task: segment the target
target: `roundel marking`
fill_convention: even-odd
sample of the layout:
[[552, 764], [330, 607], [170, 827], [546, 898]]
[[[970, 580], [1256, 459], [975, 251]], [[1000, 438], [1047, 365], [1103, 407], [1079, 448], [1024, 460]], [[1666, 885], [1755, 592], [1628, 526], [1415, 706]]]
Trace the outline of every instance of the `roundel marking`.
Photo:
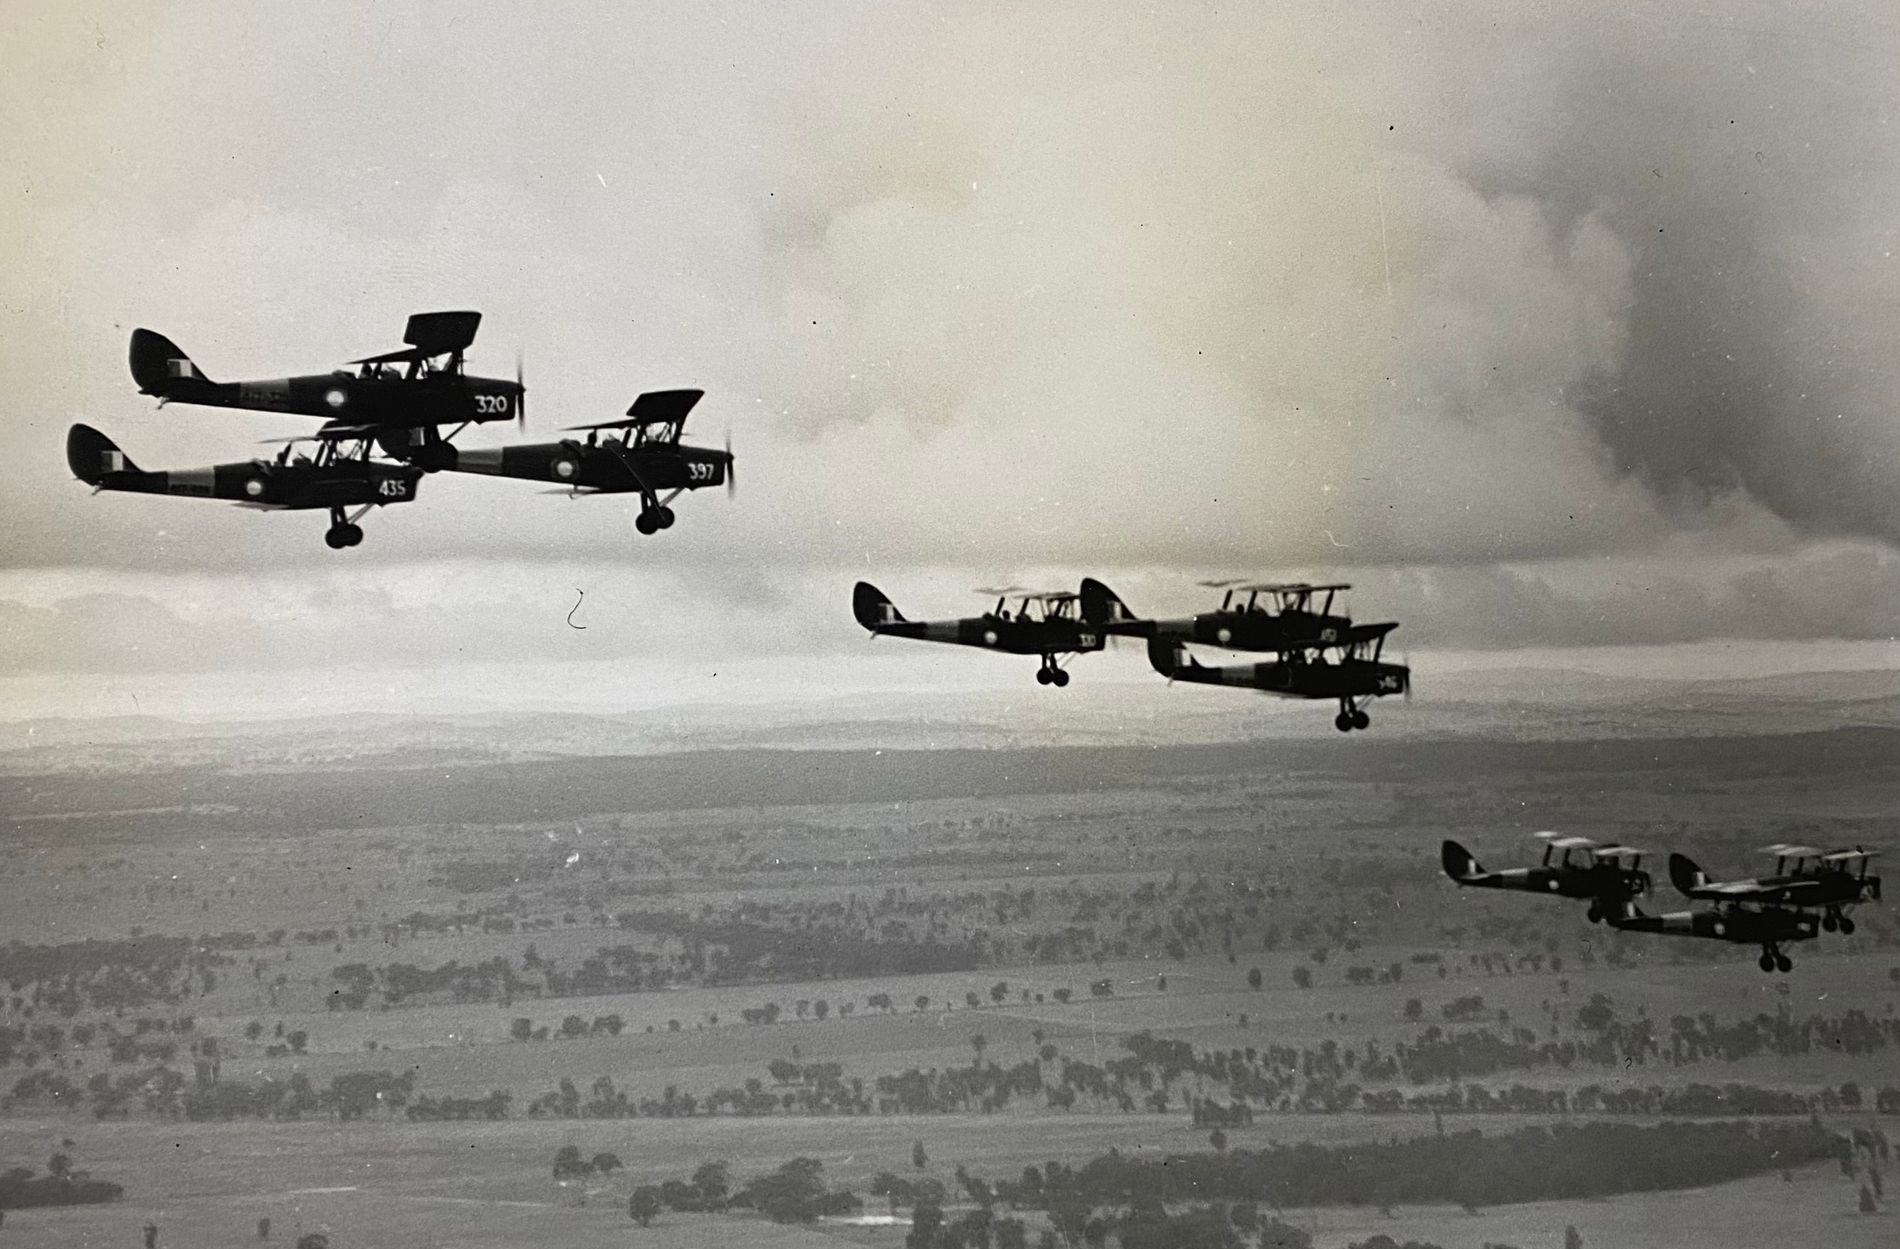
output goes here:
[[996, 645], [998, 641], [998, 634], [993, 630], [986, 630], [983, 635], [983, 639], [986, 645]]
[[1717, 936], [1723, 936], [1726, 931], [1726, 925], [1720, 921], [1716, 921], [1712, 926], [1712, 932]]
[[1231, 641], [1232, 633], [1230, 629], [1223, 627], [1217, 631], [1216, 635], [1218, 643], [1225, 644]]
[[347, 402], [347, 396], [344, 390], [336, 387], [326, 392], [324, 398], [327, 405], [333, 408], [341, 408]]
[[577, 469], [576, 462], [568, 458], [561, 458], [554, 461], [552, 468], [554, 476], [563, 480], [569, 480], [575, 476]]
[[1551, 891], [1556, 891], [1559, 887], [1558, 880], [1552, 879], [1547, 881], [1547, 889]]
[[258, 498], [263, 494], [265, 486], [263, 480], [257, 477], [251, 477], [245, 481], [243, 488], [246, 495], [252, 498]]

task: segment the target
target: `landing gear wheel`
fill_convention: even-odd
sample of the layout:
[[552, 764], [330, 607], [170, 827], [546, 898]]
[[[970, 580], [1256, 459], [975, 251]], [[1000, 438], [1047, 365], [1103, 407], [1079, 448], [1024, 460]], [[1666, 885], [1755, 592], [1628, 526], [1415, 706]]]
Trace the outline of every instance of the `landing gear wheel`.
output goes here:
[[658, 527], [656, 516], [654, 512], [649, 510], [643, 510], [636, 516], [635, 525], [636, 530], [643, 535], [652, 535], [657, 531]]
[[362, 529], [359, 525], [352, 523], [344, 526], [345, 544], [350, 547], [360, 545], [363, 540], [364, 534]]
[[1603, 919], [1601, 908], [1596, 904], [1592, 902], [1587, 911], [1587, 920], [1592, 923], [1599, 923]]
[[1344, 734], [1352, 731], [1354, 726], [1352, 715], [1342, 711], [1335, 719], [1334, 723], [1337, 730]]
[[1052, 674], [1053, 670], [1048, 668], [1039, 668], [1036, 674], [1036, 679], [1039, 684], [1044, 685], [1050, 685], [1053, 679]]
[[1370, 721], [1369, 714], [1363, 710], [1355, 710], [1351, 715], [1351, 722], [1354, 729], [1363, 730], [1368, 728]]
[[1771, 973], [1776, 969], [1777, 959], [1775, 955], [1765, 951], [1758, 960], [1758, 965], [1764, 973]]
[[342, 526], [332, 526], [324, 535], [325, 542], [332, 550], [339, 550], [348, 545]]
[[1844, 935], [1850, 935], [1854, 933], [1856, 926], [1853, 920], [1844, 915], [1839, 918], [1839, 931]]
[[1050, 670], [1051, 683], [1058, 688], [1065, 687], [1070, 683], [1070, 674], [1064, 670], [1058, 668]]
[[1784, 954], [1778, 954], [1775, 959], [1776, 970], [1784, 974], [1792, 971], [1792, 961], [1790, 957]]
[[1822, 917], [1821, 924], [1823, 930], [1830, 933], [1836, 931], [1839, 925], [1839, 921], [1836, 915], [1832, 913], [1827, 913]]
[[655, 522], [660, 530], [672, 528], [675, 518], [673, 510], [669, 507], [662, 505], [655, 510]]

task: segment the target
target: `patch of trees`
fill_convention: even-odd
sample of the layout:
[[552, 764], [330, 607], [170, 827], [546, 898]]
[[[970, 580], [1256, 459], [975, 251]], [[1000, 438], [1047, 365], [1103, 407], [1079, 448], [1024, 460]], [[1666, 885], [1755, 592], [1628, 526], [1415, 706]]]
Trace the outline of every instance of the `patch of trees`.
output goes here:
[[625, 912], [616, 917], [621, 928], [663, 936], [702, 953], [700, 981], [707, 984], [738, 983], [754, 981], [795, 981], [968, 971], [982, 965], [983, 955], [973, 944], [910, 936], [908, 931], [875, 933], [844, 922], [783, 927], [732, 917], [698, 918], [670, 912]]
[[173, 937], [148, 935], [126, 940], [91, 940], [50, 945], [10, 942], [0, 948], [0, 978], [23, 1005], [71, 1017], [82, 1009], [123, 1010], [155, 1003], [180, 1003], [216, 983], [216, 970], [235, 961], [223, 949], [239, 944], [235, 935], [220, 937]]
[[[1431, 1204], [1450, 1203], [1474, 1207], [1704, 1186], [1838, 1156], [1842, 1141], [1816, 1124], [1750, 1124], [1731, 1121], [1640, 1126], [1610, 1122], [1527, 1128], [1501, 1137], [1472, 1132], [1337, 1147], [1309, 1144], [1170, 1156], [1164, 1159], [1125, 1157], [1115, 1150], [1073, 1170], [1053, 1164], [1041, 1175], [1040, 1201], [1052, 1210], [1059, 1204], [1117, 1208], [1140, 1202], [1180, 1205], [1206, 1201], [1249, 1202], [1274, 1206]], [[1000, 1198], [1019, 1206], [1035, 1195], [1005, 1181], [993, 1186]]]
[[30, 1167], [14, 1167], [0, 1173], [0, 1210], [63, 1206], [115, 1202], [123, 1198], [123, 1186], [91, 1178], [86, 1172], [72, 1169], [70, 1156], [57, 1152], [50, 1158], [46, 1175], [37, 1175]]
[[[629, 1216], [644, 1227], [665, 1210], [686, 1213], [752, 1210], [777, 1223], [798, 1223], [855, 1213], [862, 1208], [862, 1201], [851, 1191], [827, 1189], [821, 1160], [799, 1156], [733, 1190], [727, 1163], [715, 1161], [700, 1165], [689, 1180], [669, 1179], [660, 1184], [637, 1186], [629, 1196]], [[556, 1160], [556, 1179], [562, 1178], [561, 1163], [583, 1167], [577, 1147], [565, 1146]]]

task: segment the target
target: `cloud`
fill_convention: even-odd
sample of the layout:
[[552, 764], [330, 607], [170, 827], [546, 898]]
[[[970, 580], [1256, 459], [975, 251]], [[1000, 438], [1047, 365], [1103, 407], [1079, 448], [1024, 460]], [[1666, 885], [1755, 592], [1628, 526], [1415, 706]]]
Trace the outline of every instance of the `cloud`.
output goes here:
[[[1746, 36], [1654, 7], [1609, 24], [1580, 9], [1558, 13], [1540, 40], [1508, 22], [1515, 44], [1469, 25], [1406, 34], [1376, 16], [1346, 23], [1363, 41], [1321, 22], [1193, 10], [1105, 21], [1095, 6], [923, 7], [880, 14], [807, 72], [789, 107], [771, 242], [786, 330], [767, 387], [837, 470], [820, 486], [823, 515], [863, 508], [887, 521], [896, 555], [913, 557], [959, 514], [975, 551], [1068, 556], [1107, 545], [1129, 559], [1519, 560], [1638, 549], [1760, 509], [1806, 533], [1894, 536], [1893, 353], [1866, 349], [1894, 327], [1900, 272], [1889, 263], [1846, 284], [1804, 282], [1815, 257], [1872, 256], [1867, 223], [1890, 218], [1892, 177], [1850, 117], [1892, 106], [1892, 84], [1796, 35], [1792, 14]], [[1515, 56], [1521, 68], [1497, 88], [1465, 91], [1463, 81]], [[1744, 127], [1712, 131], [1742, 93]], [[1765, 143], [1773, 168], [1740, 157]]]
[[[30, 70], [0, 85], [0, 106], [35, 123], [1, 135], [22, 228], [0, 236], [0, 367], [10, 382], [0, 450], [23, 474], [0, 500], [6, 566], [40, 585], [7, 620], [11, 661], [25, 665], [265, 665], [364, 637], [392, 664], [526, 653], [574, 579], [619, 588], [652, 653], [759, 647], [830, 655], [856, 639], [838, 613], [851, 578], [869, 574], [920, 607], [954, 613], [968, 584], [1094, 571], [1171, 585], [1166, 570], [1346, 572], [1414, 636], [1476, 646], [1710, 636], [1880, 636], [1896, 528], [1895, 177], [1881, 128], [1900, 102], [1876, 54], [1893, 21], [1859, 4], [1744, 5], [1721, 14], [1577, 2], [1460, 13], [1326, 5], [1294, 10], [923, 4], [488, 14], [448, 26], [361, 6], [290, 18], [194, 6], [0, 17]], [[63, 470], [65, 425], [94, 421], [150, 468], [237, 460], [299, 423], [177, 407], [154, 413], [125, 377], [125, 336], [136, 323], [170, 332], [216, 377], [314, 370], [391, 344], [410, 310], [478, 306], [488, 316], [472, 365], [502, 373], [526, 350], [534, 435], [617, 412], [643, 387], [704, 385], [694, 436], [734, 435], [744, 487], [737, 498], [685, 500], [678, 529], [642, 542], [624, 502], [546, 499], [529, 484], [433, 476], [416, 505], [374, 514], [362, 549], [328, 553], [318, 517], [264, 516], [187, 501], [87, 495]]]
[[1632, 261], [1621, 358], [1593, 372], [1576, 403], [1617, 464], [1684, 509], [1737, 488], [1805, 533], [1900, 538], [1900, 425], [1900, 368], [1890, 347], [1900, 306], [1899, 168], [1881, 133], [1898, 100], [1887, 60], [1872, 50], [1900, 36], [1891, 14], [1862, 4], [1824, 4], [1687, 19], [1679, 30], [1659, 22], [1603, 21], [1575, 44], [1545, 90], [1523, 99], [1522, 123], [1475, 152], [1472, 181], [1492, 194], [1526, 195], [1540, 204], [1560, 231], [1586, 222], [1611, 231]]

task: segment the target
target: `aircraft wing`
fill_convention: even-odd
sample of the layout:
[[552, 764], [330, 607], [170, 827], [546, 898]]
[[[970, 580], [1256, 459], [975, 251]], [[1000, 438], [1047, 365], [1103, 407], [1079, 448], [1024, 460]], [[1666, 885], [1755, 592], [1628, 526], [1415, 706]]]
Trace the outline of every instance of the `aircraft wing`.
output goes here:
[[566, 428], [570, 431], [584, 431], [641, 427], [653, 424], [683, 424], [690, 412], [704, 395], [704, 391], [697, 389], [679, 389], [673, 390], [646, 392], [639, 395], [622, 418]]
[[683, 423], [692, 409], [705, 394], [701, 389], [676, 389], [641, 393], [628, 410], [626, 415], [636, 423], [645, 424], [660, 422]]
[[[1290, 582], [1286, 583], [1234, 583], [1233, 588], [1243, 593], [1322, 593], [1330, 591], [1346, 591], [1352, 588], [1350, 584], [1345, 583], [1323, 584], [1313, 584], [1301, 582]], [[1222, 588], [1211, 583], [1200, 583], [1211, 588]]]
[[1785, 890], [1779, 887], [1767, 886], [1752, 880], [1711, 882], [1698, 886], [1694, 892], [1698, 896], [1720, 897], [1727, 900], [1744, 901], [1758, 901], [1774, 899], [1783, 895]]
[[1341, 631], [1337, 640], [1333, 645], [1344, 647], [1362, 644], [1384, 637], [1399, 627], [1398, 622], [1382, 622], [1373, 624], [1357, 625]]
[[404, 340], [409, 347], [352, 361], [351, 364], [374, 364], [408, 362], [466, 350], [474, 341], [482, 316], [475, 311], [444, 311], [412, 314], [405, 327]]

